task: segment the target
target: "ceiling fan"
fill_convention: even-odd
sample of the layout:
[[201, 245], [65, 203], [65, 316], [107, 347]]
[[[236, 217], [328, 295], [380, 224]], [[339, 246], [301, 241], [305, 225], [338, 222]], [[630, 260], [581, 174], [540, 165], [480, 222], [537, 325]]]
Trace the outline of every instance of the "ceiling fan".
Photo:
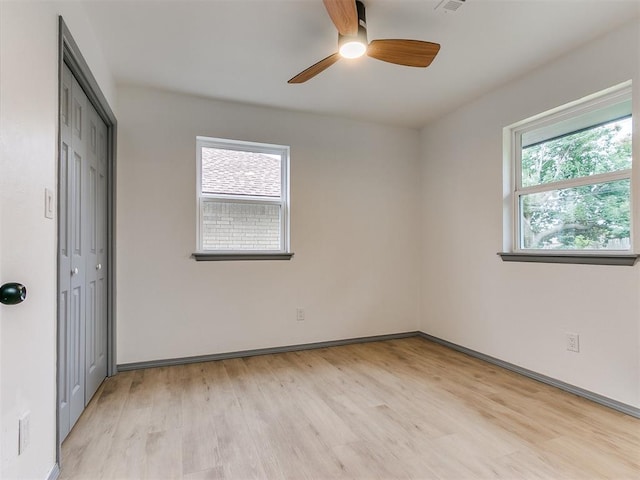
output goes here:
[[361, 0], [323, 0], [326, 9], [338, 32], [338, 43], [339, 51], [323, 59], [290, 79], [287, 83], [294, 84], [306, 82], [332, 65], [342, 58], [356, 58], [365, 54], [373, 58], [383, 61], [400, 65], [416, 67], [425, 67], [429, 66], [437, 54], [440, 48], [440, 44], [417, 40], [391, 39], [374, 40], [369, 43], [367, 39], [365, 12], [365, 6]]

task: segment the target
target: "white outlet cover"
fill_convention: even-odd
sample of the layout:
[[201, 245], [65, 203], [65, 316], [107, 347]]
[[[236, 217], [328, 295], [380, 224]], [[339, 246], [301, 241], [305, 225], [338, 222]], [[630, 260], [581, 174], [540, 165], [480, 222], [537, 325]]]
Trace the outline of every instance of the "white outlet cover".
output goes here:
[[566, 347], [568, 351], [577, 352], [581, 351], [580, 350], [579, 338], [579, 334], [573, 333], [566, 333]]

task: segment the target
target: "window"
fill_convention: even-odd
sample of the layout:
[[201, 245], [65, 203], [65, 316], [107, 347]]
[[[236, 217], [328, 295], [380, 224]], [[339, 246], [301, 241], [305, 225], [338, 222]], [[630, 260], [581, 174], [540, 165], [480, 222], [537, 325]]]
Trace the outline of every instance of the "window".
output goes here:
[[632, 249], [631, 208], [632, 137], [631, 88], [629, 83], [524, 121], [505, 129], [511, 174], [510, 188], [513, 237], [511, 251], [520, 253], [609, 254], [630, 253]]
[[[198, 259], [204, 259], [202, 254], [218, 254], [240, 258], [254, 254], [261, 254], [266, 258], [274, 258], [272, 254], [289, 254], [289, 222], [288, 187], [289, 147], [285, 146], [253, 143], [202, 137], [197, 137], [197, 182], [199, 219], [198, 224], [198, 254], [193, 254]], [[281, 258], [290, 258], [290, 254]]]

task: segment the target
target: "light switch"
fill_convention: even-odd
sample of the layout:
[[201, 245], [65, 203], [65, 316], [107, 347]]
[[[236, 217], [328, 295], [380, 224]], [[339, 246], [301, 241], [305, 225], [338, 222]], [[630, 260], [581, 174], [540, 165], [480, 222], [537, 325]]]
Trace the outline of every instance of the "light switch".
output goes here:
[[54, 195], [52, 190], [45, 188], [45, 218], [54, 219], [54, 207], [55, 209], [54, 200]]

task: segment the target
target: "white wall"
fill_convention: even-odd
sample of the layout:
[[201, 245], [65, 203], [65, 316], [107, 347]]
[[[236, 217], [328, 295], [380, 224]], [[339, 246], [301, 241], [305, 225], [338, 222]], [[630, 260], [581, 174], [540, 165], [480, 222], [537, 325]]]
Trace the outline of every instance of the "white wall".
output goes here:
[[[223, 102], [135, 87], [123, 87], [118, 89], [119, 119], [117, 251], [118, 315], [118, 364], [401, 332], [416, 330], [418, 320], [420, 230], [414, 225], [419, 216], [419, 131]], [[190, 256], [196, 246], [195, 139], [197, 135], [291, 145], [291, 242], [295, 257], [290, 261], [195, 262]], [[306, 321], [296, 322], [297, 307], [306, 310]]]
[[[634, 118], [640, 118], [639, 31], [637, 21], [513, 82], [425, 127], [422, 132], [422, 212], [424, 240], [421, 331], [640, 408], [640, 266], [622, 267], [520, 263], [505, 263], [495, 254], [502, 250], [503, 178], [502, 128], [510, 124], [632, 78], [634, 82]], [[577, 354], [565, 351], [565, 332], [579, 332], [581, 352]], [[640, 158], [639, 122], [635, 120], [634, 159]], [[634, 207], [638, 210], [640, 206], [636, 197]], [[636, 170], [635, 185], [640, 187]]]
[[[17, 306], [0, 306], [0, 458], [0, 479], [45, 479], [55, 463], [56, 324], [56, 222], [44, 218], [44, 188], [56, 189], [57, 114], [58, 108], [58, 14], [62, 14], [109, 101], [113, 104], [114, 86], [79, 3], [12, 1], [1, 0], [0, 5], [0, 241], [2, 248], [0, 263], [0, 282], [20, 281], [28, 287], [27, 301]], [[31, 443], [22, 455], [17, 455], [18, 417], [30, 410]]]

